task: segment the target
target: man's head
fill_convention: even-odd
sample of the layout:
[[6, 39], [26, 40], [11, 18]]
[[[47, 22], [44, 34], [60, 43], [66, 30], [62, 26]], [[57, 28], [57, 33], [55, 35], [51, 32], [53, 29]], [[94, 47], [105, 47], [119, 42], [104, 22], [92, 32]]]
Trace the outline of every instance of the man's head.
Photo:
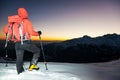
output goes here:
[[28, 18], [28, 13], [26, 9], [24, 8], [19, 8], [18, 11], [18, 16], [24, 19], [27, 18]]

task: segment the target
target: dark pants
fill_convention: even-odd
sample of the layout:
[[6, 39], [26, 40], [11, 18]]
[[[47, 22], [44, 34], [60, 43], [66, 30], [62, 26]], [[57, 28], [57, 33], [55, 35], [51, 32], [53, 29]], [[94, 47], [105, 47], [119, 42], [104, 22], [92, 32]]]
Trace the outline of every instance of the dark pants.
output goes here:
[[[34, 53], [32, 60], [30, 64], [36, 64], [37, 66], [37, 62], [40, 54], [40, 50], [37, 46], [33, 44], [28, 40], [26, 42], [25, 40], [23, 44], [20, 43], [22, 42], [17, 42], [15, 43], [16, 57], [17, 58], [16, 62], [16, 66], [18, 74], [24, 71], [23, 64], [23, 60], [24, 50], [26, 50], [30, 52]], [[28, 53], [28, 55], [29, 55], [29, 54]]]

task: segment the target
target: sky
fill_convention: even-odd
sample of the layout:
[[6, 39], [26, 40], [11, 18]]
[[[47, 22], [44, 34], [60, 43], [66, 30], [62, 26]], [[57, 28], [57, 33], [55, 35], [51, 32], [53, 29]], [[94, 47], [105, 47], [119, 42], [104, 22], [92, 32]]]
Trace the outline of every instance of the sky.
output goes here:
[[101, 36], [105, 34], [110, 34], [115, 33], [120, 34], [120, 0], [0, 0], [0, 39], [4, 37], [2, 30], [3, 28], [7, 23], [7, 17], [10, 15], [15, 15], [17, 14], [17, 10], [19, 7], [23, 7], [26, 8], [29, 14], [29, 18], [31, 21], [34, 27], [35, 31], [37, 31], [41, 30], [42, 32], [42, 39], [47, 40], [64, 40], [81, 37], [85, 35], [87, 35], [93, 37]]

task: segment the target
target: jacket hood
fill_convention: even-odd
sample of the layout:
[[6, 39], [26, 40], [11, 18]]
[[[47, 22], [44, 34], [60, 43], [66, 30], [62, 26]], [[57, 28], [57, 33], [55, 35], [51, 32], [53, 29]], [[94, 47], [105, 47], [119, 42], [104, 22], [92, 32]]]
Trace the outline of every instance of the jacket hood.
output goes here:
[[19, 8], [18, 11], [18, 16], [19, 16], [24, 19], [27, 18], [28, 18], [28, 13], [26, 9], [24, 8]]

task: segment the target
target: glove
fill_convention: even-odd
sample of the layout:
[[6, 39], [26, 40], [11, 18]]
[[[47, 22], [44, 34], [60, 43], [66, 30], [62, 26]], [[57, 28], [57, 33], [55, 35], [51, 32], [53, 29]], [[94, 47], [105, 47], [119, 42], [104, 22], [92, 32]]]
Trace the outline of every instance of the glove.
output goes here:
[[39, 36], [43, 33], [40, 31], [38, 31]]

